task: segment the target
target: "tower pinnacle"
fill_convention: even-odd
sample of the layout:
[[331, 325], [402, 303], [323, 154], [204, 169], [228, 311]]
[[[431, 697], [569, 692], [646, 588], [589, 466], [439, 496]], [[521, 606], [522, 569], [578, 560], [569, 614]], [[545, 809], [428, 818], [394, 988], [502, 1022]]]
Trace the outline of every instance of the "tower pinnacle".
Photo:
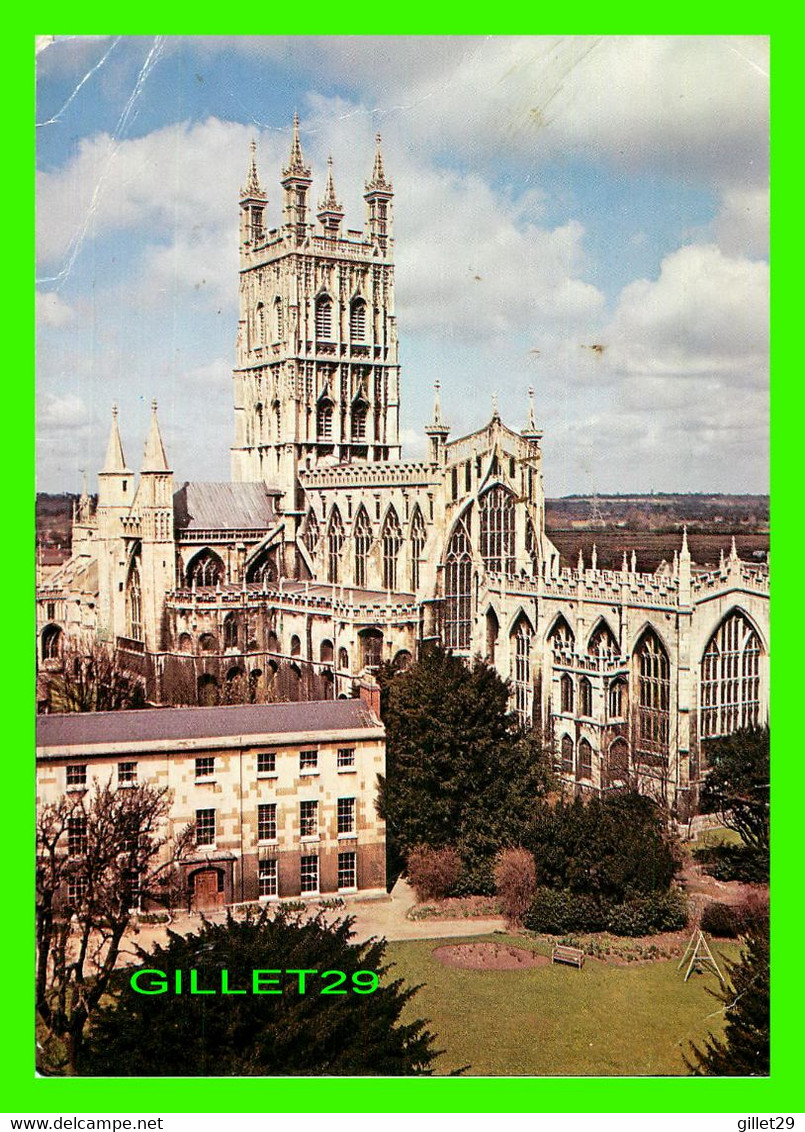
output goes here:
[[115, 402], [112, 406], [112, 422], [107, 449], [105, 464], [102, 471], [106, 473], [128, 472], [126, 465], [117, 423], [118, 407]]
[[296, 176], [306, 179], [310, 177], [311, 171], [310, 167], [305, 164], [299, 134], [299, 119], [298, 114], [295, 110], [294, 114], [291, 147], [288, 165], [283, 171], [283, 177]]
[[161, 435], [157, 414], [157, 402], [155, 398], [151, 404], [152, 412], [149, 433], [145, 445], [143, 462], [141, 472], [167, 472], [169, 468]]

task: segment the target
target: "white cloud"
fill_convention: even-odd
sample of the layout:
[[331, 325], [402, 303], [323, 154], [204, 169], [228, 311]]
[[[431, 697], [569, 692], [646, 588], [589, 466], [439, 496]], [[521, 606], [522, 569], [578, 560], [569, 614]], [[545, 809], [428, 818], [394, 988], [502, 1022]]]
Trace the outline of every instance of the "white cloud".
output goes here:
[[36, 319], [38, 327], [48, 327], [57, 329], [66, 325], [73, 321], [75, 317], [75, 312], [72, 307], [65, 302], [56, 291], [44, 292], [38, 291], [36, 295]]

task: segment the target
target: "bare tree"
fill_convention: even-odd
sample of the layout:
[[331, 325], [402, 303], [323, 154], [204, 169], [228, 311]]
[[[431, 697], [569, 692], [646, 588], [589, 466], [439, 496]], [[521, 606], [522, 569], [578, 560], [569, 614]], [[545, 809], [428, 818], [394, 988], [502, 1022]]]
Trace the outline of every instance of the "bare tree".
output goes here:
[[76, 798], [65, 797], [40, 809], [37, 821], [37, 950], [36, 1001], [38, 1014], [48, 1034], [46, 1069], [73, 1074], [87, 1024], [108, 988], [134, 908], [145, 901], [168, 906], [176, 901], [178, 890], [178, 862], [188, 853], [194, 839], [191, 826], [172, 839], [164, 833], [171, 800], [170, 790], [143, 785], [116, 789], [96, 781], [89, 793]]
[[102, 711], [147, 707], [142, 680], [124, 667], [119, 652], [102, 643], [94, 643], [86, 648], [71, 644], [65, 647], [62, 653], [58, 670], [47, 674], [48, 685], [45, 710], [55, 713]]

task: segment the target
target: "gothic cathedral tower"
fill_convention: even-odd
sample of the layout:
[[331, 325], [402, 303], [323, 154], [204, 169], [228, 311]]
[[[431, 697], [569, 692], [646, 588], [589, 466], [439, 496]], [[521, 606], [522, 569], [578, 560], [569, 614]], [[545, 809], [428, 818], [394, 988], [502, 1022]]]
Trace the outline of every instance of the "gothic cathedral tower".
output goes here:
[[364, 231], [342, 230], [344, 213], [336, 197], [331, 160], [315, 224], [310, 217], [311, 168], [304, 162], [295, 115], [290, 156], [282, 175], [283, 205], [281, 226], [269, 229], [266, 225], [267, 197], [259, 183], [254, 145], [246, 184], [240, 198], [240, 316], [234, 377], [235, 443], [232, 449], [233, 481], [262, 481], [285, 490], [285, 511], [298, 511], [303, 505], [297, 471], [333, 463], [399, 460], [399, 369], [394, 297], [392, 187], [384, 172], [379, 135], [371, 179], [366, 183], [367, 221]]

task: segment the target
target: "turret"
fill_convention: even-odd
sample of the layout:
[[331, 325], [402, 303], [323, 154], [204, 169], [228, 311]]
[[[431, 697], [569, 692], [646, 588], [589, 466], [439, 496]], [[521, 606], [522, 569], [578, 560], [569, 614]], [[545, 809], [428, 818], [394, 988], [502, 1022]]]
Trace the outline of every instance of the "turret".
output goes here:
[[288, 164], [283, 170], [282, 186], [284, 191], [283, 220], [286, 232], [295, 238], [296, 242], [301, 242], [307, 234], [308, 224], [308, 195], [312, 179], [310, 167], [306, 165], [303, 157], [299, 135], [299, 123], [298, 116], [295, 112], [294, 117], [291, 149]]
[[440, 393], [440, 383], [438, 379], [434, 384], [434, 404], [433, 421], [424, 428], [425, 434], [429, 437], [431, 446], [431, 459], [433, 463], [443, 463], [445, 455], [445, 445], [450, 429], [441, 419]]
[[[146, 647], [156, 650], [164, 647], [163, 634], [164, 595], [175, 586], [175, 554], [173, 497], [174, 485], [173, 473], [169, 468], [157, 415], [157, 403], [153, 400], [149, 431], [145, 446], [139, 486], [134, 508], [140, 517], [142, 533], [140, 578], [142, 625]], [[129, 589], [133, 582], [129, 577]]]
[[381, 151], [381, 137], [379, 132], [376, 136], [376, 150], [372, 175], [365, 187], [366, 191], [364, 195], [368, 209], [368, 234], [370, 239], [377, 244], [382, 255], [385, 255], [392, 239], [392, 210], [393, 190], [391, 182], [386, 178]]
[[250, 147], [250, 162], [245, 186], [241, 189], [240, 202], [240, 241], [242, 250], [249, 251], [263, 243], [265, 239], [265, 216], [268, 198], [261, 186], [258, 175], [256, 160], [256, 141], [252, 140]]
[[324, 197], [320, 203], [317, 215], [326, 236], [336, 239], [340, 234], [341, 223], [344, 217], [343, 206], [338, 202], [335, 191], [332, 169], [332, 155], [328, 159], [328, 168], [327, 179]]
[[543, 434], [541, 430], [537, 428], [535, 417], [534, 396], [534, 391], [533, 387], [529, 387], [528, 393], [529, 407], [527, 423], [521, 434], [527, 440], [537, 443], [541, 440]]

